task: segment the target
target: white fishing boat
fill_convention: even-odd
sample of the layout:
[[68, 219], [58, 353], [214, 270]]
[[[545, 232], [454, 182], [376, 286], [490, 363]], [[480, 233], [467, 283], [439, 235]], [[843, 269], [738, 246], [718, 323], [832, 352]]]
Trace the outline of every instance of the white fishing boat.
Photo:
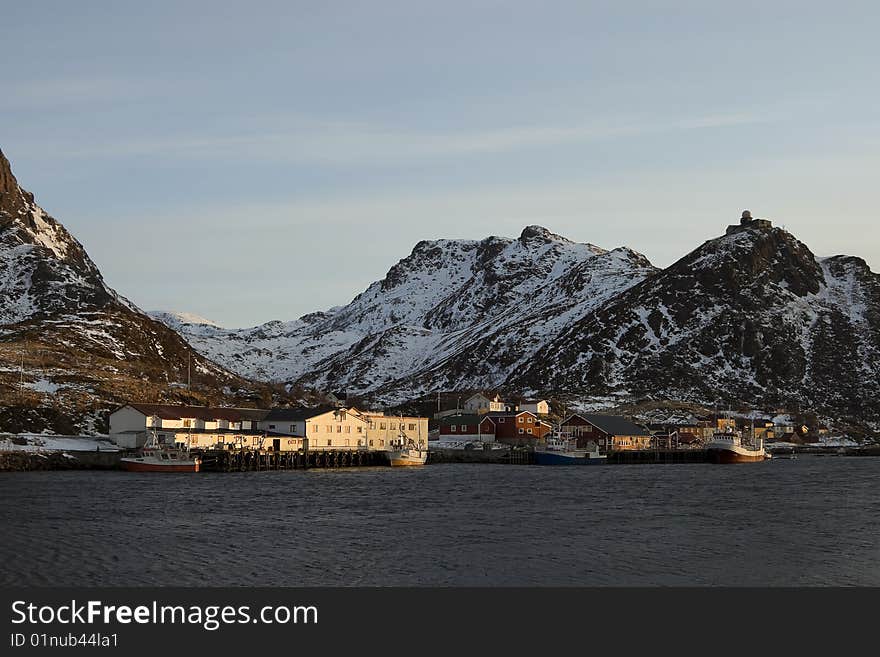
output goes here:
[[127, 457], [120, 459], [121, 466], [125, 471], [140, 472], [198, 472], [201, 464], [200, 456], [191, 453], [187, 446], [169, 446], [160, 444], [157, 439], [155, 433], [151, 433], [150, 437], [138, 456]]
[[607, 463], [607, 456], [599, 453], [598, 448], [594, 443], [590, 443], [590, 449], [582, 448], [577, 448], [575, 439], [565, 438], [554, 436], [547, 439], [544, 445], [535, 448], [534, 455], [534, 462], [539, 465], [595, 465]]
[[390, 449], [384, 451], [390, 465], [395, 467], [402, 466], [420, 466], [426, 463], [428, 454], [428, 450], [420, 446], [410, 438], [402, 435], [388, 448]]

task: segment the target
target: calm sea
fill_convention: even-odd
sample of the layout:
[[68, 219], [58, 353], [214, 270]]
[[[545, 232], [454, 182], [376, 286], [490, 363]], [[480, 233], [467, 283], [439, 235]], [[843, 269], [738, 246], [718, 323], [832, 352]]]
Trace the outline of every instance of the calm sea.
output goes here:
[[439, 464], [413, 470], [384, 468], [192, 475], [109, 472], [41, 472], [0, 474], [0, 585], [240, 585], [244, 586], [463, 585], [880, 585], [880, 458], [804, 457], [738, 466], [668, 465], [573, 467]]

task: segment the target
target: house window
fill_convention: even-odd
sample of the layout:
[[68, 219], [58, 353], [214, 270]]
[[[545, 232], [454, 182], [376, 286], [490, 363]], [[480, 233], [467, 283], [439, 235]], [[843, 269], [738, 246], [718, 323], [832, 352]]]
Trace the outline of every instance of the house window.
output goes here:
[[342, 431], [342, 425], [337, 425], [336, 430], [337, 428], [337, 433], [341, 433]]
[[498, 418], [500, 424], [501, 423], [505, 423], [505, 418], [501, 417], [502, 418]]
[[524, 423], [524, 417], [520, 416], [518, 419], [519, 423]]
[[455, 432], [457, 432], [457, 428], [456, 425], [450, 425], [450, 431], [454, 433]]
[[379, 442], [380, 446], [384, 446], [384, 444], [385, 444], [383, 439], [380, 439]]
[[371, 438], [369, 441], [369, 446], [373, 446], [374, 442]]
[[351, 433], [351, 427], [350, 425], [346, 425], [345, 429], [345, 433]]
[[533, 432], [531, 428], [528, 428], [527, 431], [528, 434], [532, 434]]
[[380, 422], [380, 430], [385, 430], [386, 428], [386, 423], [382, 422], [381, 424]]
[[416, 425], [411, 423], [408, 426], [408, 430], [411, 431], [415, 431], [416, 429]]
[[326, 432], [328, 433], [332, 433], [333, 427], [330, 425], [325, 425]]
[[290, 425], [289, 430], [291, 434], [295, 433], [295, 425]]
[[392, 430], [396, 430], [397, 428], [397, 424], [395, 423], [390, 423], [390, 429]]
[[468, 429], [468, 425], [460, 425], [461, 431], [466, 433]]
[[524, 433], [524, 429], [520, 428], [519, 427], [518, 432], [519, 434], [523, 434]]
[[350, 441], [349, 439], [345, 439], [345, 445], [348, 446], [350, 445]]
[[274, 429], [277, 427], [274, 425], [270, 424], [269, 427], [269, 429]]
[[533, 421], [532, 417], [528, 417], [527, 420], [527, 421], [529, 424], [533, 423]]
[[314, 426], [313, 424], [313, 432], [316, 433], [319, 431], [319, 426], [315, 424]]
[[332, 439], [328, 439], [327, 442], [327, 446], [332, 446]]
[[357, 433], [362, 433], [362, 427], [358, 426], [357, 429]]
[[184, 419], [186, 420], [183, 420], [183, 427], [187, 427], [188, 428], [192, 426], [192, 420], [188, 419]]

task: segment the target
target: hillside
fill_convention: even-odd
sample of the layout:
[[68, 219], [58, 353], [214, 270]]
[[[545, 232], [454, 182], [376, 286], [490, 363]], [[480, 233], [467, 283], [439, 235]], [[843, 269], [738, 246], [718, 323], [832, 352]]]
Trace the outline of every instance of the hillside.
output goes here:
[[201, 356], [179, 334], [144, 314], [133, 304], [108, 287], [83, 247], [64, 227], [35, 203], [34, 196], [20, 187], [4, 154], [0, 151], [0, 426], [6, 431], [53, 431], [64, 433], [106, 431], [107, 410], [126, 400], [183, 400], [198, 403], [232, 400], [243, 404], [271, 399], [273, 393], [267, 385], [250, 382]]

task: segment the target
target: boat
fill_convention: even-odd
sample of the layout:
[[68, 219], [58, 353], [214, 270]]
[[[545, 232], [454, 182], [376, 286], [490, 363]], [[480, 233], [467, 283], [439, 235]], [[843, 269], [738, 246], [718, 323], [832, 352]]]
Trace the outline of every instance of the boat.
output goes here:
[[426, 463], [428, 454], [428, 450], [419, 446], [410, 438], [403, 436], [399, 436], [398, 440], [390, 447], [392, 448], [384, 451], [385, 455], [390, 465], [395, 467], [402, 466], [420, 466]]
[[154, 435], [143, 448], [139, 456], [121, 458], [121, 466], [124, 470], [134, 472], [199, 472], [201, 461], [200, 456], [191, 454], [187, 447], [172, 447], [159, 444]]
[[763, 461], [768, 459], [768, 454], [763, 445], [763, 440], [759, 438], [755, 439], [755, 444], [744, 443], [740, 431], [729, 430], [715, 433], [712, 440], [707, 446], [709, 460], [716, 463], [745, 463]]
[[577, 448], [574, 440], [555, 437], [549, 437], [544, 446], [536, 447], [534, 453], [534, 462], [539, 465], [599, 465], [607, 462], [607, 456], [600, 454], [596, 445], [591, 443], [593, 449]]

